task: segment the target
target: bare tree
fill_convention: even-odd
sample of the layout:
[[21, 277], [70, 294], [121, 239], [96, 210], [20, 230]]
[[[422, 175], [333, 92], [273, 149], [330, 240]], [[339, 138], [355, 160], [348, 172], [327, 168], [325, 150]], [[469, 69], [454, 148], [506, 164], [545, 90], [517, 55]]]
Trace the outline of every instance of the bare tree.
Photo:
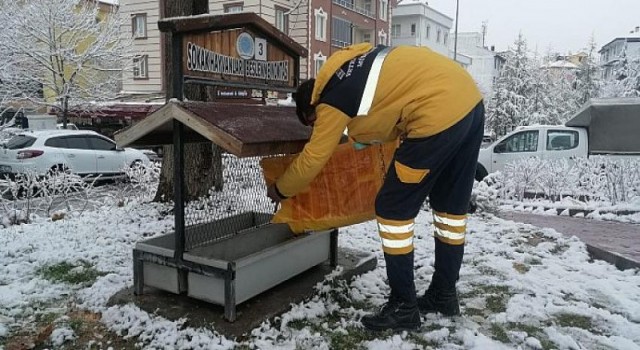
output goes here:
[[[211, 143], [188, 143], [184, 147], [185, 186], [187, 201], [206, 195], [213, 188], [219, 191], [222, 187], [222, 170], [221, 151], [219, 147]], [[165, 17], [187, 16], [208, 13], [208, 0], [161, 0], [161, 10]], [[165, 146], [163, 150], [164, 156], [158, 187], [154, 201], [168, 201], [173, 199], [173, 171], [174, 167], [172, 146]], [[186, 98], [190, 100], [203, 101], [207, 100], [210, 95], [204, 86], [186, 85], [184, 93]], [[164, 62], [164, 80], [166, 84], [167, 91], [171, 91], [172, 77], [173, 72], [171, 71], [172, 63], [167, 58]], [[164, 52], [171, 52], [171, 37], [163, 33], [165, 37]]]
[[120, 92], [122, 71], [133, 62], [134, 55], [130, 39], [120, 35], [123, 18], [115, 12], [118, 7], [109, 7], [92, 0], [30, 0], [26, 1], [0, 1], [0, 51], [2, 55], [2, 68], [0, 72], [0, 88], [12, 97], [13, 101], [47, 107], [57, 112], [66, 124], [69, 108], [89, 108], [96, 102], [113, 99]]

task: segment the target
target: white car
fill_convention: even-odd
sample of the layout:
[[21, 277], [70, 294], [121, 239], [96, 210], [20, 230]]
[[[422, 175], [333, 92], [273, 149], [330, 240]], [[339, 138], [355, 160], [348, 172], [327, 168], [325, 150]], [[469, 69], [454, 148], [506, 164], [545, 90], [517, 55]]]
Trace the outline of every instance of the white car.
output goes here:
[[53, 171], [65, 171], [89, 178], [112, 178], [123, 177], [125, 168], [141, 164], [149, 165], [149, 158], [142, 152], [135, 149], [117, 147], [114, 141], [93, 131], [85, 130], [42, 130], [38, 131], [26, 131], [16, 135], [8, 141], [4, 147], [0, 149], [0, 177], [13, 177], [17, 174], [33, 171], [37, 174], [44, 175]]

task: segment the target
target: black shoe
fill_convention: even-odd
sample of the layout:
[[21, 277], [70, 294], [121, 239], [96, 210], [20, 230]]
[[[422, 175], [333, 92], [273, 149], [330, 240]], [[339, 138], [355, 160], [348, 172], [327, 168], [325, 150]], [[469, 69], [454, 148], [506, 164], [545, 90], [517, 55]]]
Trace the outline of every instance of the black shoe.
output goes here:
[[446, 316], [455, 316], [460, 315], [460, 308], [456, 289], [449, 291], [438, 290], [431, 288], [429, 288], [422, 297], [418, 298], [417, 302], [420, 312], [425, 314], [432, 313], [441, 313]]
[[389, 300], [380, 310], [377, 314], [363, 316], [361, 322], [367, 329], [375, 331], [394, 330], [413, 330], [418, 328], [421, 324], [419, 309], [416, 303], [408, 303], [395, 300]]

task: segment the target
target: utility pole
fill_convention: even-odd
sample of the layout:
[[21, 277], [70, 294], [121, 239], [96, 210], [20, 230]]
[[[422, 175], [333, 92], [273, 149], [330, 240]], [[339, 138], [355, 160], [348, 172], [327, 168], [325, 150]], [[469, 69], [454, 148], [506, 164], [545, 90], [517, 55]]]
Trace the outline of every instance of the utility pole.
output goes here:
[[456, 4], [455, 29], [454, 48], [454, 61], [457, 61], [457, 51], [458, 33], [459, 5], [459, 0], [456, 0]]
[[487, 30], [487, 21], [483, 21], [482, 24], [482, 46], [483, 48], [487, 46], [485, 46], [485, 41]]

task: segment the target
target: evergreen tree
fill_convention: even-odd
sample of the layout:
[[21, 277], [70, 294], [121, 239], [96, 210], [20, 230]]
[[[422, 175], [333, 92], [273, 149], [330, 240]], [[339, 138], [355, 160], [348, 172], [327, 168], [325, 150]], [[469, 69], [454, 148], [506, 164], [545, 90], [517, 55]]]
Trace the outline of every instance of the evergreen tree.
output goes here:
[[613, 68], [613, 79], [606, 81], [604, 84], [601, 97], [640, 97], [640, 53], [636, 53], [630, 57], [627, 53], [628, 47], [626, 43], [618, 59]]
[[520, 125], [522, 125], [522, 121], [526, 119], [529, 111], [530, 100], [535, 91], [534, 77], [532, 72], [531, 61], [527, 47], [526, 41], [521, 32], [514, 43], [514, 47], [506, 53], [506, 61], [494, 86], [494, 95], [490, 101], [488, 110], [487, 121], [487, 126], [496, 136], [500, 136]]
[[581, 105], [587, 102], [591, 98], [598, 97], [602, 88], [601, 71], [597, 62], [596, 63], [597, 48], [595, 39], [592, 35], [585, 49], [586, 56], [579, 67], [576, 77], [576, 82], [575, 87], [578, 92], [578, 103]]

